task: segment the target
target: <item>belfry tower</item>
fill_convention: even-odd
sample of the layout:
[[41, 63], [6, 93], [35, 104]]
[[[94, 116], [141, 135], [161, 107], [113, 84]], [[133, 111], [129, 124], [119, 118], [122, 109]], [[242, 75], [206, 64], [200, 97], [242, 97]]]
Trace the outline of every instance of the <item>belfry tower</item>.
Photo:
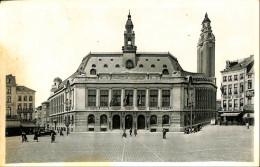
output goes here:
[[135, 45], [135, 34], [133, 30], [134, 25], [133, 24], [131, 19], [130, 10], [129, 11], [128, 19], [125, 26], [126, 31], [125, 29], [124, 34], [124, 46], [122, 47], [123, 53], [123, 66], [124, 66], [129, 69], [134, 68], [136, 65], [136, 53], [137, 47]]
[[202, 27], [199, 42], [198, 40], [197, 51], [197, 72], [200, 73], [205, 73], [207, 77], [215, 77], [215, 37], [213, 33], [212, 32], [210, 24], [211, 22], [206, 12], [205, 17], [202, 23]]

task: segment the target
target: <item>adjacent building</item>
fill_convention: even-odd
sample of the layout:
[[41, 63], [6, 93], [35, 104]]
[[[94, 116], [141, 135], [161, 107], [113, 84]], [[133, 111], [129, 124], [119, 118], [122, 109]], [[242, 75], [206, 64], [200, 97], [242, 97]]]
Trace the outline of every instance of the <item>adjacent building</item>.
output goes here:
[[[137, 52], [137, 47], [135, 43], [135, 35], [133, 22], [129, 13], [125, 28], [122, 52], [114, 53], [95, 53], [91, 52], [84, 57], [78, 68], [73, 74], [63, 81], [59, 78], [54, 79], [49, 99], [50, 103], [50, 127], [54, 130], [65, 128], [72, 132], [101, 131], [106, 131], [136, 128], [140, 130], [148, 130], [152, 132], [165, 130], [172, 131], [183, 131], [185, 127], [200, 124], [210, 123], [211, 119], [215, 119], [216, 109], [216, 96], [215, 61], [215, 38], [212, 31], [207, 13], [202, 23], [202, 29], [198, 45], [198, 73], [188, 72], [183, 69], [175, 56], [168, 52], [154, 53], [156, 52]], [[204, 62], [210, 62], [210, 69], [208, 63]]]
[[12, 76], [11, 74], [6, 76], [6, 133], [7, 135], [11, 135], [20, 134], [20, 131], [23, 130], [27, 131], [31, 131], [36, 127], [35, 122], [34, 110], [35, 104], [35, 91], [27, 87], [23, 86], [17, 86], [15, 76]]
[[221, 115], [221, 121], [225, 123], [236, 124], [245, 124], [248, 120], [250, 124], [254, 124], [254, 87], [255, 89], [254, 82], [255, 82], [254, 77], [254, 57], [252, 54], [251, 56], [241, 60], [231, 61], [226, 61], [226, 67], [221, 73], [222, 77], [221, 86], [222, 95], [221, 98], [221, 104], [222, 108]]
[[43, 102], [41, 106], [38, 106], [35, 110], [35, 114], [36, 124], [38, 128], [46, 130], [49, 130], [50, 126], [49, 115], [50, 114], [49, 111], [50, 108], [49, 107], [50, 104], [49, 101], [44, 101], [46, 102]]

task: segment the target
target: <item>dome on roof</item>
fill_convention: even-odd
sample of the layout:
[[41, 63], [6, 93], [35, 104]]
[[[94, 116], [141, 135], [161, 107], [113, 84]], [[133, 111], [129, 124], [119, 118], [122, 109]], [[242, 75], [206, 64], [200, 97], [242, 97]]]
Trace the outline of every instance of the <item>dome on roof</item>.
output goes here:
[[56, 82], [61, 83], [63, 81], [58, 77], [56, 77], [53, 82]]

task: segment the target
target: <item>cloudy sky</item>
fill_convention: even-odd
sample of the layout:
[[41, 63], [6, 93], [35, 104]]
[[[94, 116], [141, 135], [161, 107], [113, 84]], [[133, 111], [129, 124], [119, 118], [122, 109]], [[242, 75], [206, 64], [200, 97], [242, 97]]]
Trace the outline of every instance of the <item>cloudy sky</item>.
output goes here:
[[[201, 24], [204, 18], [206, 11], [210, 19], [213, 32], [216, 38], [216, 74], [218, 88], [220, 85], [220, 71], [224, 69], [226, 60], [235, 60], [244, 58], [254, 54], [257, 68], [259, 67], [258, 55], [259, 33], [258, 35], [259, 22], [258, 1], [254, 0], [232, 0], [228, 1], [224, 0], [178, 1], [173, 0], [169, 1], [164, 0], [148, 1], [139, 0], [135, 1], [75, 1], [29, 1], [1, 2], [0, 9], [0, 45], [1, 59], [0, 63], [2, 76], [8, 74], [12, 74], [16, 76], [17, 85], [24, 85], [36, 90], [36, 106], [38, 106], [49, 97], [49, 94], [53, 80], [57, 76], [64, 80], [76, 70], [84, 56], [90, 52], [121, 52], [123, 41], [124, 26], [126, 22], [129, 9], [131, 10], [132, 19], [134, 24], [134, 29], [136, 36], [136, 44], [139, 52], [171, 52], [178, 60], [184, 70], [196, 72], [197, 68], [197, 42], [200, 36]], [[218, 91], [218, 99], [221, 95]]]

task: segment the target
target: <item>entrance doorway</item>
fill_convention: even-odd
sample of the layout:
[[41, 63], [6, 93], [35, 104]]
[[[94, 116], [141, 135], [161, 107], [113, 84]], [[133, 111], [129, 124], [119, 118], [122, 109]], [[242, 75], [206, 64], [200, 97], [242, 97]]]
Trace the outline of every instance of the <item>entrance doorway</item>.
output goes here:
[[136, 128], [141, 129], [145, 129], [145, 117], [143, 115], [139, 115], [138, 118], [137, 123], [138, 121], [138, 127]]
[[125, 129], [129, 129], [133, 127], [133, 119], [131, 115], [127, 115], [125, 118]]
[[120, 116], [118, 115], [114, 115], [113, 118], [113, 129], [120, 129]]

